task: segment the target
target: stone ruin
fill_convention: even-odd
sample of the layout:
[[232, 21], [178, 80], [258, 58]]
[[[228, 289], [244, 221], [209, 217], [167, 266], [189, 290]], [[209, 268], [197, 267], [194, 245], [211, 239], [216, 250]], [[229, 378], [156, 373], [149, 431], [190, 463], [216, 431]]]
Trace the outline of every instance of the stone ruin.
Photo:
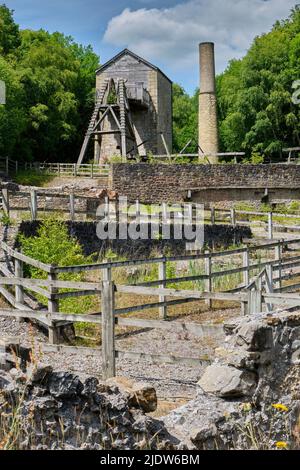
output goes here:
[[155, 390], [149, 385], [132, 383], [126, 379], [118, 378], [102, 383], [92, 377], [82, 382], [79, 377], [68, 372], [55, 372], [51, 367], [30, 363], [30, 350], [14, 344], [4, 343], [0, 352], [1, 369], [0, 373], [1, 407], [9, 414], [19, 402], [19, 420], [22, 438], [18, 448], [57, 449], [200, 449], [300, 449], [300, 313], [283, 312], [275, 315], [262, 314], [249, 316], [228, 321], [224, 325], [227, 336], [225, 344], [216, 350], [215, 360], [205, 371], [200, 380], [196, 397], [184, 406], [157, 420], [147, 414], [155, 410], [157, 403]]
[[300, 448], [300, 315], [286, 312], [273, 316], [258, 314], [228, 321], [224, 326], [227, 335], [225, 344], [216, 350], [214, 363], [207, 368], [200, 380], [197, 396], [185, 406], [173, 412], [163, 420], [172, 435], [177, 437], [187, 448], [206, 449], [257, 449]]

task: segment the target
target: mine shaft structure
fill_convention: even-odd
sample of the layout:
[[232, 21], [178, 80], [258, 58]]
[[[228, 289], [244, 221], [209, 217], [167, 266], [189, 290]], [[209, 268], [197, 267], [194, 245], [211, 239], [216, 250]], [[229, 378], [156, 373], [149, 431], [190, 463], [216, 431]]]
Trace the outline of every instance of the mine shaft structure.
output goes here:
[[[123, 79], [119, 79], [117, 83], [112, 78], [104, 81], [100, 90], [98, 91], [94, 110], [85, 137], [77, 163], [79, 166], [83, 161], [87, 151], [90, 142], [94, 137], [95, 143], [95, 164], [101, 161], [101, 145], [106, 135], [120, 135], [120, 144], [121, 156], [125, 159], [129, 153], [137, 154], [137, 145], [136, 140], [125, 83]], [[127, 149], [127, 140], [131, 141], [131, 149]], [[107, 122], [111, 123], [107, 130]]]
[[155, 155], [164, 155], [167, 148], [172, 150], [172, 82], [159, 68], [127, 49], [125, 49], [99, 68], [96, 72], [96, 99], [94, 111], [90, 122], [78, 160], [78, 164], [82, 163], [87, 153], [89, 142], [94, 140], [94, 159], [96, 163], [106, 163], [111, 161], [112, 157], [121, 157], [123, 161], [127, 158], [146, 157], [151, 153]]

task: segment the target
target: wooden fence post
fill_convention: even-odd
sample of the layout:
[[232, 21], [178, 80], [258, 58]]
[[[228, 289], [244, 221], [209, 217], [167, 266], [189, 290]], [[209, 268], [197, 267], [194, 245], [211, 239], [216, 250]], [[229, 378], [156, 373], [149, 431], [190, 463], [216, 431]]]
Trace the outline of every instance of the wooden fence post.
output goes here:
[[247, 248], [243, 254], [243, 267], [246, 268], [244, 272], [243, 270], [243, 282], [246, 287], [249, 285], [250, 279], [249, 273], [250, 273], [249, 267], [250, 265], [250, 256], [249, 251]]
[[37, 218], [37, 195], [36, 190], [33, 190], [33, 188], [30, 192], [30, 203], [31, 217], [32, 221], [35, 221]]
[[102, 270], [102, 282], [101, 303], [102, 307], [101, 311], [102, 315], [102, 363], [103, 379], [106, 380], [116, 375], [115, 356], [115, 323], [114, 302], [115, 298], [114, 289], [114, 284], [111, 275], [111, 268], [109, 267]]
[[[56, 292], [57, 294], [58, 289], [54, 287], [51, 286], [49, 289], [50, 297], [51, 297], [48, 301], [48, 311], [50, 314], [59, 312], [59, 302], [55, 297]], [[48, 335], [49, 343], [52, 344], [58, 344], [59, 342], [59, 334], [58, 329], [55, 325], [55, 323], [51, 319], [48, 328]], [[57, 275], [53, 270], [48, 276], [48, 280], [53, 281], [57, 280]]]
[[9, 172], [9, 157], [6, 157], [6, 173], [8, 176]]
[[[165, 288], [166, 286], [166, 274], [167, 262], [165, 258], [160, 262], [158, 264], [158, 272], [159, 280], [164, 281], [158, 286], [161, 288]], [[166, 304], [160, 307], [159, 308], [159, 318], [163, 320], [167, 320], [167, 308]], [[159, 296], [159, 302], [165, 302], [167, 297], [163, 296]]]
[[9, 195], [8, 189], [7, 188], [3, 188], [2, 191], [2, 203], [4, 214], [9, 217], [10, 213]]
[[[266, 292], [269, 293], [273, 293], [274, 289], [273, 288], [273, 267], [272, 265], [268, 265], [267, 267], [266, 265], [266, 278], [265, 283], [266, 281]], [[273, 304], [269, 303], [266, 304], [267, 310], [269, 312], [273, 311]]]
[[[209, 277], [205, 280], [205, 291], [209, 293], [213, 292], [212, 291], [212, 279], [211, 275], [212, 271], [212, 258], [210, 252], [206, 251], [205, 264], [205, 275]], [[205, 302], [209, 309], [213, 308], [212, 307], [212, 300], [210, 299], [206, 299]]]
[[282, 245], [280, 241], [279, 241], [277, 245], [275, 247], [275, 261], [278, 261], [278, 269], [274, 270], [274, 277], [279, 279], [276, 281], [275, 282], [275, 288], [281, 288], [282, 284], [281, 276], [282, 272], [281, 266], [282, 258]]
[[250, 314], [259, 313], [262, 311], [262, 293], [260, 289], [256, 285], [255, 289], [250, 291], [249, 294], [249, 312]]
[[75, 219], [75, 198], [73, 190], [70, 194], [69, 198], [70, 198], [69, 202], [70, 206], [70, 219], [73, 223]]
[[[22, 284], [15, 286], [15, 296], [16, 302], [20, 304], [24, 304], [24, 289], [22, 285]], [[18, 259], [15, 258], [14, 262], [15, 268], [14, 272], [15, 276], [19, 278], [23, 278], [23, 262]], [[18, 318], [18, 322], [22, 322], [23, 321], [22, 317]]]
[[211, 210], [211, 225], [215, 225], [216, 219], [215, 212], [215, 208], [212, 207]]
[[[249, 270], [250, 262], [250, 254], [248, 249], [246, 249], [243, 253], [243, 268], [246, 268], [243, 272], [243, 283], [246, 288], [249, 285], [250, 281], [250, 268]], [[246, 316], [249, 312], [249, 302], [242, 302], [241, 305], [241, 314]]]
[[234, 227], [236, 227], [236, 212], [234, 208], [232, 209], [231, 210], [231, 225]]
[[273, 240], [273, 213], [271, 212], [269, 213], [268, 214], [268, 233], [269, 239]]

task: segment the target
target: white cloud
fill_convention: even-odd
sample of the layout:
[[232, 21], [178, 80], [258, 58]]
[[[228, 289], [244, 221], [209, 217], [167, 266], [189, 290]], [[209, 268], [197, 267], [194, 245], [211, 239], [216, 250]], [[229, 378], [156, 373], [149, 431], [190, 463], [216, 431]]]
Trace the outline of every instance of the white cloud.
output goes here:
[[286, 18], [295, 4], [295, 0], [191, 0], [169, 8], [144, 8], [133, 10], [127, 8], [119, 15], [111, 19], [107, 27], [104, 37], [104, 41], [118, 47], [126, 47], [159, 65], [164, 63], [164, 69], [178, 71], [185, 68], [187, 73], [195, 68], [197, 61], [197, 47], [199, 42], [206, 41], [212, 41], [216, 43], [216, 50], [217, 70], [222, 71], [230, 59], [242, 56], [250, 45], [256, 35], [269, 31], [276, 20]]

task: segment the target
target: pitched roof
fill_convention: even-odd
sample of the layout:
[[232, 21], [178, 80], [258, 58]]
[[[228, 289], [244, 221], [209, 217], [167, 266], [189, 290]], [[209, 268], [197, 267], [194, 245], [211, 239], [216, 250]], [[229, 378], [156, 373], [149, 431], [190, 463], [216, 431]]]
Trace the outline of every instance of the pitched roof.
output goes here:
[[95, 71], [97, 75], [100, 71], [101, 72], [119, 59], [123, 56], [125, 55], [129, 55], [131, 56], [140, 62], [142, 62], [154, 70], [159, 71], [171, 84], [172, 82], [166, 74], [164, 73], [157, 67], [141, 57], [129, 50], [129, 49], [126, 48], [123, 50], [115, 56], [100, 67], [100, 68]]

